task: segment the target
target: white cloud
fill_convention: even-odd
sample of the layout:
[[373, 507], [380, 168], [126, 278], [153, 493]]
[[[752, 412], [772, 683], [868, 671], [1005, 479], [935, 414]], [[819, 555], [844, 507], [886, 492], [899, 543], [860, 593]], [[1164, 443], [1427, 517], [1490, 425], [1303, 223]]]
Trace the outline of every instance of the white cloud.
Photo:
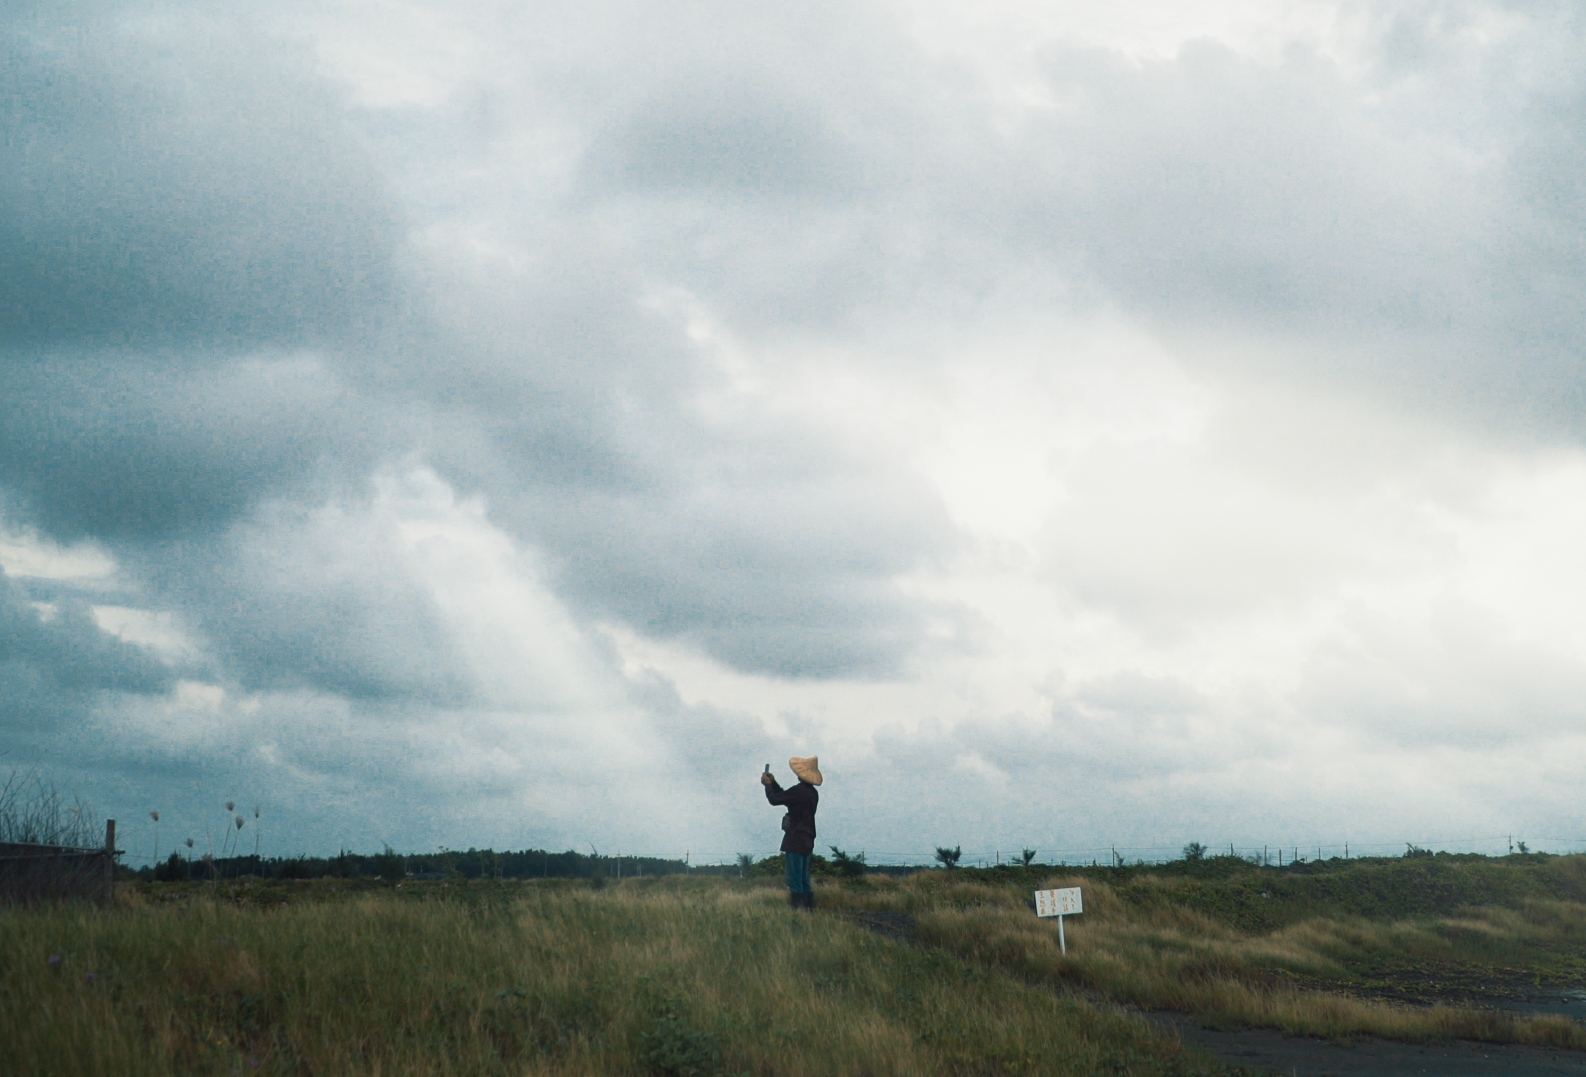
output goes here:
[[94, 543], [84, 541], [66, 546], [34, 533], [0, 533], [0, 569], [12, 577], [32, 577], [46, 579], [78, 579], [107, 577], [115, 571], [115, 560]]
[[173, 660], [198, 657], [203, 649], [182, 631], [175, 618], [169, 611], [157, 611], [117, 605], [102, 605], [92, 607], [94, 622], [102, 630], [122, 640], [159, 653]]

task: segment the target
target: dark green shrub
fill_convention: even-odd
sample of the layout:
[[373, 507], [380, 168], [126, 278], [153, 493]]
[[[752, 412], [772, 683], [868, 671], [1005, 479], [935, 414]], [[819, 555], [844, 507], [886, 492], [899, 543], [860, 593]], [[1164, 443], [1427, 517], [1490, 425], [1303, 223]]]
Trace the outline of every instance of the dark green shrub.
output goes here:
[[166, 861], [156, 864], [154, 871], [154, 881], [187, 881], [190, 877], [190, 862], [181, 857], [178, 853], [172, 852]]
[[405, 858], [395, 852], [388, 844], [382, 853], [374, 858], [375, 869], [380, 877], [389, 881], [397, 881], [403, 879], [406, 873], [406, 865]]
[[294, 859], [284, 859], [275, 864], [274, 877], [278, 879], [307, 879], [313, 877], [313, 872], [305, 857], [299, 857]]
[[834, 872], [839, 878], [850, 879], [863, 877], [867, 870], [865, 855], [862, 851], [858, 856], [852, 856], [835, 846], [830, 846], [832, 853], [831, 865]]

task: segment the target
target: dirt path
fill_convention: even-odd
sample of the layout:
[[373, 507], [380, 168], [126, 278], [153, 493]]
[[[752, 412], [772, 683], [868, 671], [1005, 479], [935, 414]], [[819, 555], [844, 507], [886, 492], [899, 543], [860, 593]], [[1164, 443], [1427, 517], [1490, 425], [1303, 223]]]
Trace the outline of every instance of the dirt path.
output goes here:
[[1271, 1030], [1210, 1031], [1202, 1028], [1187, 1014], [1153, 1013], [1144, 1015], [1171, 1034], [1234, 1067], [1286, 1077], [1404, 1077], [1424, 1074], [1433, 1077], [1541, 1077], [1555, 1075], [1586, 1075], [1586, 1053], [1555, 1049], [1458, 1041], [1436, 1044], [1409, 1044], [1366, 1037], [1346, 1045], [1316, 1038], [1290, 1036]]

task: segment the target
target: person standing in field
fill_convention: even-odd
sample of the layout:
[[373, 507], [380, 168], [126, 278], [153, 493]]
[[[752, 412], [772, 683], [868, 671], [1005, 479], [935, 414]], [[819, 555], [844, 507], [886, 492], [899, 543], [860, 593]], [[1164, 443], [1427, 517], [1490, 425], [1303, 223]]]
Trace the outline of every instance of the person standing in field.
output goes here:
[[768, 802], [787, 809], [782, 821], [784, 834], [780, 849], [784, 855], [790, 908], [813, 910], [813, 892], [809, 870], [816, 835], [815, 818], [819, 797], [817, 789], [824, 781], [818, 766], [818, 756], [805, 758], [792, 757], [788, 764], [799, 781], [785, 791], [768, 771], [760, 776]]

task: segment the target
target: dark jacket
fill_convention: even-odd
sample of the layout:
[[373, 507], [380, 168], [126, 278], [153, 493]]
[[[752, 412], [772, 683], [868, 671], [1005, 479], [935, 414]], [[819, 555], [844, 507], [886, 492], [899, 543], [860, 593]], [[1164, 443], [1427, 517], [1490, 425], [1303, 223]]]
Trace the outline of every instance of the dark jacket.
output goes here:
[[815, 818], [819, 796], [816, 787], [801, 781], [785, 791], [774, 781], [763, 786], [768, 801], [774, 805], [786, 806], [787, 812], [784, 837], [780, 847], [782, 852], [808, 855], [813, 852], [816, 835]]

